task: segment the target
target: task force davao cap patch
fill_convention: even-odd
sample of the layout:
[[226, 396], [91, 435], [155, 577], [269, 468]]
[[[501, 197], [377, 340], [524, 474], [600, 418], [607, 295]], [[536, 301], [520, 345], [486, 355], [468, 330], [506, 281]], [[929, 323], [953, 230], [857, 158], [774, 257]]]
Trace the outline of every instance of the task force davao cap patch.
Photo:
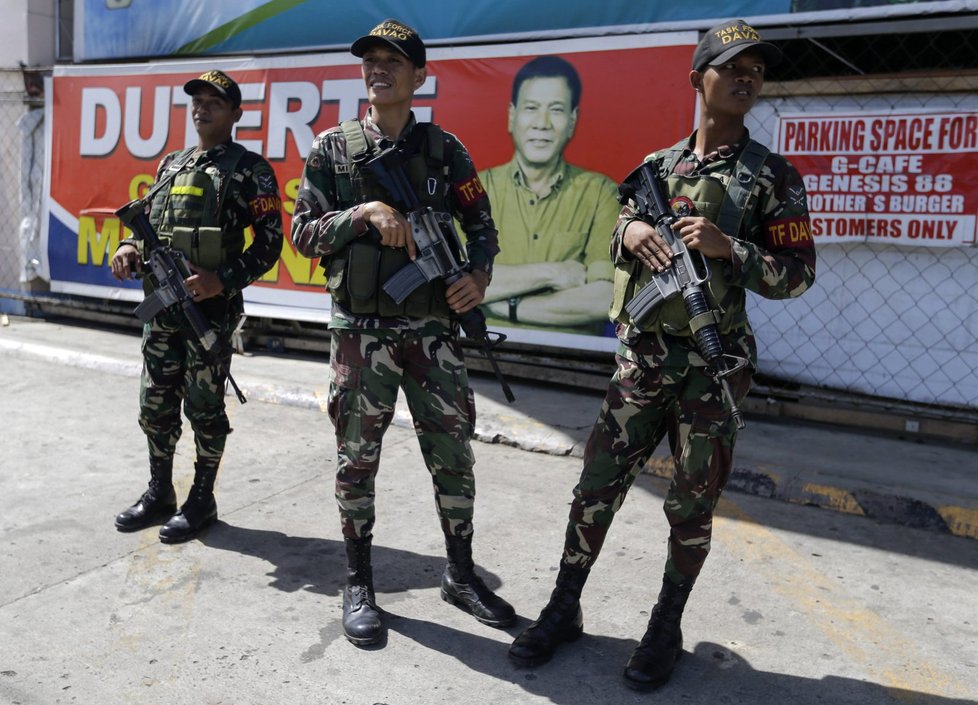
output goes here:
[[702, 71], [708, 66], [714, 66], [724, 63], [743, 51], [753, 48], [760, 52], [767, 66], [773, 66], [781, 60], [781, 52], [777, 47], [762, 40], [758, 31], [741, 19], [725, 22], [712, 28], [706, 32], [694, 51], [692, 65], [693, 70]]
[[379, 44], [385, 44], [397, 50], [409, 58], [416, 67], [421, 68], [426, 65], [426, 51], [425, 46], [418, 34], [413, 28], [395, 19], [388, 19], [372, 29], [368, 34], [357, 39], [351, 46], [350, 52], [354, 55], [360, 57], [372, 46]]

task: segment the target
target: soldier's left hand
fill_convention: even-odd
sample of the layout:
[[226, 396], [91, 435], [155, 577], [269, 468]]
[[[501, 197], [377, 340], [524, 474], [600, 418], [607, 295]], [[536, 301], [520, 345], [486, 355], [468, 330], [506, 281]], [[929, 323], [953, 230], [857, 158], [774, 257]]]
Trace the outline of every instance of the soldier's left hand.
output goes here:
[[223, 284], [217, 274], [209, 270], [203, 269], [189, 262], [189, 266], [193, 274], [189, 277], [185, 279], [185, 283], [191, 292], [195, 301], [201, 301], [216, 295], [222, 292], [224, 288]]
[[446, 292], [446, 298], [449, 306], [456, 314], [462, 314], [478, 305], [484, 300], [489, 281], [488, 275], [483, 270], [476, 270], [466, 274], [449, 286]]
[[718, 228], [714, 223], [703, 217], [695, 216], [686, 216], [678, 219], [671, 225], [689, 249], [698, 250], [708, 257], [728, 260], [732, 259], [731, 244], [731, 239]]

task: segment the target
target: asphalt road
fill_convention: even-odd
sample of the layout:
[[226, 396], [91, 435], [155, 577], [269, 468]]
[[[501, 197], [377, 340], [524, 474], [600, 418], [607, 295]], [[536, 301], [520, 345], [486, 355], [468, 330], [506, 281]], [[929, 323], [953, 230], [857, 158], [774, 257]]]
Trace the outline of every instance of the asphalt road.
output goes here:
[[[15, 705], [122, 703], [436, 705], [443, 703], [594, 705], [642, 703], [928, 703], [973, 703], [978, 696], [978, 545], [972, 540], [744, 494], [727, 493], [716, 522], [713, 552], [690, 601], [684, 625], [686, 652], [671, 682], [653, 695], [634, 694], [620, 683], [621, 669], [640, 636], [659, 585], [667, 527], [660, 507], [666, 481], [649, 475], [640, 478], [620, 513], [583, 597], [586, 635], [539, 669], [515, 669], [504, 656], [510, 640], [539, 612], [552, 587], [570, 492], [580, 468], [579, 459], [530, 452], [502, 444], [475, 443], [478, 479], [476, 557], [489, 583], [516, 606], [522, 620], [508, 631], [490, 629], [440, 600], [437, 587], [445, 556], [426, 473], [411, 431], [397, 425], [388, 432], [378, 484], [378, 522], [375, 533], [375, 580], [380, 604], [388, 613], [389, 636], [378, 648], [356, 649], [341, 636], [339, 599], [345, 562], [330, 482], [334, 449], [330, 424], [321, 410], [253, 401], [241, 407], [229, 397], [233, 432], [217, 487], [221, 521], [200, 540], [177, 546], [161, 545], [153, 530], [124, 535], [113, 530], [113, 515], [138, 497], [146, 481], [144, 441], [135, 421], [138, 383], [129, 370], [88, 369], [25, 356], [0, 354], [0, 498], [0, 703]], [[181, 440], [176, 465], [178, 492], [185, 495], [193, 470], [190, 432]], [[138, 361], [138, 340], [125, 352]]]

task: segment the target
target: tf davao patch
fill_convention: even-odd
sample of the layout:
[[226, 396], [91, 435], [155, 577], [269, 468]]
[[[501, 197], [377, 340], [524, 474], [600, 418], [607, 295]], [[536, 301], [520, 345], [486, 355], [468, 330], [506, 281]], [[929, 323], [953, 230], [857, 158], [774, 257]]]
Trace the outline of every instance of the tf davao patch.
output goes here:
[[809, 216], [798, 217], [785, 218], [769, 222], [765, 226], [765, 238], [768, 248], [773, 250], [789, 248], [807, 248], [813, 246], [813, 240]]
[[466, 181], [454, 184], [454, 190], [459, 200], [463, 207], [470, 206], [484, 196], [486, 192], [477, 175], [475, 175]]
[[281, 199], [276, 195], [271, 195], [260, 195], [249, 201], [249, 208], [253, 219], [258, 219], [271, 213], [281, 212]]

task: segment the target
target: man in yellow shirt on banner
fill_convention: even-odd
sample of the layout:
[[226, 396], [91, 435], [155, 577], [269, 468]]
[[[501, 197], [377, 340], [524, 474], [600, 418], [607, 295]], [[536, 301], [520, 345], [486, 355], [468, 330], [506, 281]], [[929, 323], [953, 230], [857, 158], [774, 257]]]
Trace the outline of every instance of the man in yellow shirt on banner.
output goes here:
[[500, 254], [496, 257], [492, 285], [487, 292], [484, 309], [491, 326], [527, 325], [587, 334], [602, 334], [607, 327], [614, 269], [607, 254], [619, 207], [616, 184], [605, 175], [566, 163], [562, 153], [574, 133], [579, 115], [581, 81], [575, 68], [561, 56], [545, 55], [531, 60], [515, 74], [507, 124], [516, 150], [511, 161], [479, 173], [491, 201], [499, 235]]

